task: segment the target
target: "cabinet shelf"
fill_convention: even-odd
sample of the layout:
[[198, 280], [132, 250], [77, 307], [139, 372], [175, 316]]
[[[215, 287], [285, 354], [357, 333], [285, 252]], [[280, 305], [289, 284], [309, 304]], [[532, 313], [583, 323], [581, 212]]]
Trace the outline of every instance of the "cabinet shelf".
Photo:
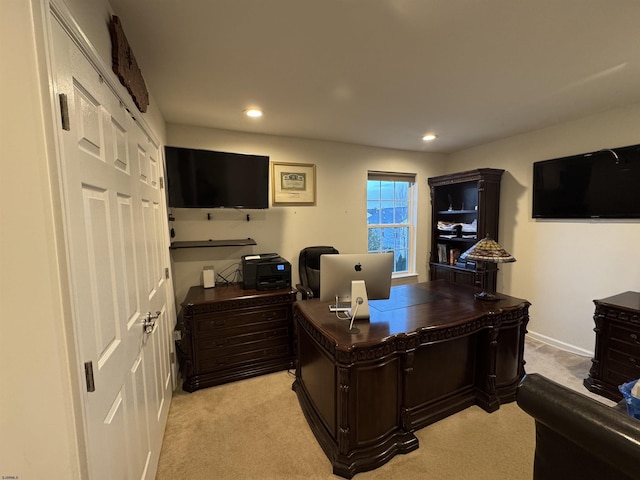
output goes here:
[[432, 268], [434, 267], [452, 270], [455, 270], [463, 272], [468, 272], [475, 273], [476, 270], [472, 268], [466, 268], [461, 266], [455, 265], [451, 265], [447, 263], [431, 262], [430, 261], [430, 265]]
[[473, 243], [477, 242], [477, 237], [470, 238], [454, 237], [444, 237], [440, 236], [436, 238], [438, 242], [452, 242], [469, 243]]
[[443, 210], [436, 212], [440, 215], [448, 215], [467, 214], [477, 214], [477, 210]]
[[179, 241], [171, 243], [170, 249], [197, 248], [224, 247], [233, 246], [244, 246], [257, 245], [256, 241], [250, 237], [245, 239], [210, 240], [200, 241]]
[[[504, 171], [499, 169], [483, 168], [479, 169], [428, 178], [430, 188], [432, 212], [431, 225], [430, 280], [442, 279], [451, 282], [486, 287], [495, 289], [497, 268], [479, 265], [463, 267], [440, 262], [444, 259], [449, 260], [469, 248], [480, 239], [488, 235], [497, 240], [499, 220], [499, 202], [501, 177]], [[437, 227], [441, 224], [462, 224], [455, 231]], [[461, 231], [462, 225], [475, 224], [475, 231]], [[475, 236], [475, 238], [464, 238], [457, 236], [466, 234]], [[464, 208], [472, 205], [473, 209]]]

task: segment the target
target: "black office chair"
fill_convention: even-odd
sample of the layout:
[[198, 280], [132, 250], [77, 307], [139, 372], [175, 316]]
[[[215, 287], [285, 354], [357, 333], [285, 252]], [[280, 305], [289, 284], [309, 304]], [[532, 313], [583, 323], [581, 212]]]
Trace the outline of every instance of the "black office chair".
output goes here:
[[299, 256], [299, 271], [300, 283], [295, 286], [301, 292], [303, 301], [304, 299], [319, 298], [320, 292], [320, 256], [324, 254], [339, 254], [338, 250], [331, 246], [314, 246], [301, 249]]

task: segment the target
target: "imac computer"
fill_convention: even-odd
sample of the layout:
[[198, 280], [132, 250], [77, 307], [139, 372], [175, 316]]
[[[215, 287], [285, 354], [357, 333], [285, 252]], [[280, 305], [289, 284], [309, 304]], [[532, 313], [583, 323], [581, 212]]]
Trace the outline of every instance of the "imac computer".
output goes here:
[[343, 254], [321, 255], [320, 260], [320, 300], [330, 302], [334, 304], [347, 304], [346, 310], [352, 318], [369, 318], [368, 300], [388, 299], [390, 295], [390, 291], [394, 257], [393, 252], [387, 253]]

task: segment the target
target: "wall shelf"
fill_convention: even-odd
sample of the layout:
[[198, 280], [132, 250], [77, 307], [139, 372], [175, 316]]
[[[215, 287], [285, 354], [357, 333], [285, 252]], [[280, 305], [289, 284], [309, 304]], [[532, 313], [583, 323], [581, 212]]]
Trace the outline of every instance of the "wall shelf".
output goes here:
[[177, 241], [170, 244], [170, 249], [197, 248], [224, 247], [233, 246], [244, 246], [257, 245], [256, 241], [250, 237], [245, 239], [212, 240], [196, 241]]

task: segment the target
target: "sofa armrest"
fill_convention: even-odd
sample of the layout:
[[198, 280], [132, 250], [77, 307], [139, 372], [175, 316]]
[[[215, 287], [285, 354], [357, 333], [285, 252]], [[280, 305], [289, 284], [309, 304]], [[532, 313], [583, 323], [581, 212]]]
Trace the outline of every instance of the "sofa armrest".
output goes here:
[[576, 478], [587, 479], [595, 478], [640, 479], [640, 422], [623, 412], [608, 406], [550, 380], [539, 374], [527, 374], [517, 389], [516, 399], [519, 406], [536, 420], [536, 453], [534, 471], [534, 478]]

